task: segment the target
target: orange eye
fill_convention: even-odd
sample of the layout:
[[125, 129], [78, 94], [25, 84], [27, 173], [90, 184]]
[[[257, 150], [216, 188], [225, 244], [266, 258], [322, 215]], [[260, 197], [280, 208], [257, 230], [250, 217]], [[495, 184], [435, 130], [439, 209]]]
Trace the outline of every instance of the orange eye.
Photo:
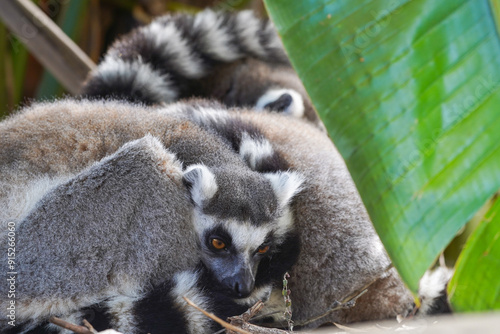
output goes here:
[[268, 253], [268, 251], [270, 247], [269, 245], [265, 245], [267, 246], [263, 246], [259, 247], [258, 252], [261, 254], [265, 254], [267, 251]]
[[226, 248], [226, 244], [222, 241], [218, 239], [214, 238], [211, 241], [212, 246], [216, 249], [218, 250], [222, 250], [222, 249]]

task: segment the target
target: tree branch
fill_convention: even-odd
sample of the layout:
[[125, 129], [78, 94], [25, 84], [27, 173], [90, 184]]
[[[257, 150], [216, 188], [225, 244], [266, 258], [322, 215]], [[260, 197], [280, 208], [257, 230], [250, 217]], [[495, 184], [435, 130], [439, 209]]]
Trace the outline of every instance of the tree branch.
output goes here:
[[93, 334], [96, 332], [93, 332], [87, 328], [82, 326], [76, 325], [63, 320], [54, 316], [50, 317], [49, 322], [54, 324], [58, 326], [69, 330], [75, 332], [73, 333], [82, 334]]
[[253, 334], [249, 332], [230, 324], [211, 313], [208, 312], [202, 309], [187, 298], [183, 296], [183, 298], [188, 304], [204, 314], [206, 316], [218, 323], [225, 328], [237, 333], [244, 334]]
[[71, 94], [78, 94], [87, 75], [95, 66], [91, 59], [38, 7], [31, 0], [10, 0], [8, 1], [2, 1], [2, 8], [0, 11], [0, 18], [5, 24], [23, 43], [31, 52], [62, 84]]

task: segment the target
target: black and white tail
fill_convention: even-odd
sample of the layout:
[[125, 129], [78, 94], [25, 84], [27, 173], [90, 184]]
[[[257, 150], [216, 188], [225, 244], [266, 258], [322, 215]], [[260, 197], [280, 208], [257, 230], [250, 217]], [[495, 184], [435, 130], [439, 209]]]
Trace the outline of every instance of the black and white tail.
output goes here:
[[91, 74], [86, 83], [83, 95], [90, 97], [111, 97], [150, 104], [175, 101], [193, 90], [193, 83], [208, 75], [213, 68], [219, 64], [230, 63], [246, 57], [253, 57], [272, 64], [289, 64], [280, 39], [270, 21], [258, 19], [250, 10], [234, 13], [215, 12], [211, 10], [205, 10], [195, 15], [169, 15], [158, 18], [148, 25], [137, 29], [114, 43], [96, 69]]

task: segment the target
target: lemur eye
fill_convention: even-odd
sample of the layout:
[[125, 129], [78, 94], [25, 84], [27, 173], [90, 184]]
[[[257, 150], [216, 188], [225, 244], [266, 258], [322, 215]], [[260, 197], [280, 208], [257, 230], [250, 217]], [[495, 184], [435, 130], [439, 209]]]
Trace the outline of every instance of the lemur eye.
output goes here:
[[270, 247], [269, 245], [264, 245], [266, 246], [262, 246], [258, 248], [258, 253], [263, 254], [267, 253]]
[[214, 239], [211, 239], [211, 244], [215, 249], [220, 250], [224, 249], [226, 248], [226, 244], [221, 240], [216, 238], [212, 238]]

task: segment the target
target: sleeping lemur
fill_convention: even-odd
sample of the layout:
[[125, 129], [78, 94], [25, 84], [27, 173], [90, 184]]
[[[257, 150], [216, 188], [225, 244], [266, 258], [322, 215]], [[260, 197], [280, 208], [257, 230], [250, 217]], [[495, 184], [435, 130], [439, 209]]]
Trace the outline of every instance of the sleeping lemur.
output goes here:
[[[278, 170], [289, 169], [304, 176], [304, 188], [294, 199], [291, 205], [295, 229], [300, 240], [300, 256], [291, 271], [290, 285], [292, 292], [294, 319], [298, 324], [329, 309], [332, 303], [343, 298], [368, 283], [380, 278], [357, 302], [353, 308], [332, 313], [326, 317], [307, 326], [312, 327], [328, 321], [345, 322], [385, 318], [404, 313], [413, 306], [413, 299], [394, 269], [383, 273], [390, 262], [373, 228], [342, 159], [329, 139], [316, 127], [291, 117], [245, 110], [228, 112], [224, 107], [213, 103], [195, 101], [173, 104], [166, 108], [154, 108], [117, 102], [69, 100], [36, 105], [0, 124], [0, 136], [3, 144], [0, 148], [0, 198], [4, 207], [34, 208], [18, 195], [26, 192], [27, 185], [46, 177], [57, 179], [68, 174], [76, 175], [104, 157], [117, 151], [122, 145], [151, 133], [181, 161], [187, 165], [203, 163], [212, 172], [219, 167], [241, 168], [242, 160], [258, 173], [273, 172], [273, 166], [280, 166]], [[253, 190], [248, 193], [237, 191], [235, 185], [228, 182], [226, 196], [217, 191], [214, 198], [231, 203], [227, 214], [243, 214], [250, 212], [231, 200], [239, 198], [262, 214], [267, 212], [268, 199], [251, 197]], [[171, 255], [180, 271], [193, 269], [193, 258], [204, 258], [205, 254], [182, 246], [182, 251]], [[267, 304], [270, 309], [282, 306], [280, 290], [275, 288]], [[207, 203], [207, 216], [222, 212], [225, 216], [227, 206]], [[10, 216], [3, 215], [2, 222], [22, 219], [26, 211], [10, 210]], [[109, 203], [108, 211], [114, 207], [108, 197], [97, 194], [86, 196], [100, 202]], [[235, 228], [231, 233], [244, 240], [253, 234]], [[166, 272], [152, 286], [173, 278], [173, 272]], [[19, 312], [18, 316], [27, 320], [40, 314]], [[145, 183], [136, 185], [138, 193], [147, 193], [148, 189]], [[222, 284], [228, 267], [223, 267], [223, 272], [216, 273]], [[149, 254], [159, 254], [153, 247], [143, 249]], [[199, 205], [195, 191], [190, 193], [195, 205]], [[27, 198], [27, 202], [39, 203], [40, 198]], [[133, 217], [144, 214], [140, 208], [134, 211]], [[88, 271], [89, 280], [96, 278], [96, 274]], [[259, 290], [254, 288], [251, 293], [259, 294]], [[225, 183], [233, 180], [222, 177]], [[138, 278], [144, 270], [137, 270]], [[36, 290], [37, 284], [28, 287]], [[104, 208], [99, 214], [106, 215]], [[64, 276], [58, 280], [64, 283]]]
[[83, 94], [88, 97], [107, 98], [111, 97], [149, 104], [158, 104], [176, 101], [183, 98], [196, 97], [212, 98], [229, 106], [251, 107], [257, 110], [272, 110], [306, 119], [323, 129], [323, 125], [315, 111], [300, 80], [290, 65], [279, 38], [271, 22], [257, 19], [251, 11], [244, 11], [233, 14], [205, 10], [195, 15], [169, 15], [158, 18], [150, 24], [135, 30], [116, 41], [108, 51], [96, 69], [90, 74], [85, 86]]
[[[136, 30], [117, 41], [108, 51], [100, 65], [89, 76], [85, 90], [87, 96], [107, 98], [114, 97], [154, 104], [195, 96], [215, 99], [229, 106], [250, 107], [255, 111], [265, 109], [308, 120], [320, 129], [324, 129], [300, 81], [290, 65], [277, 34], [269, 21], [257, 19], [248, 11], [231, 14], [205, 10], [194, 16], [184, 15], [168, 15], [157, 19], [151, 24]], [[373, 273], [381, 270], [383, 263], [390, 264], [384, 250], [373, 230], [358, 194], [341, 158], [335, 149], [326, 144], [327, 137], [314, 134], [319, 141], [304, 140], [309, 146], [299, 141], [294, 145], [284, 145], [283, 154], [288, 157], [289, 150], [300, 152], [299, 146], [304, 152], [291, 159], [292, 163], [302, 163], [308, 177], [315, 170], [331, 183], [329, 187], [322, 186], [311, 195], [321, 203], [316, 208], [312, 200], [304, 215], [309, 223], [300, 223], [299, 230], [308, 241], [310, 232], [314, 237], [310, 239], [325, 245], [314, 250], [310, 249], [301, 257], [295, 271], [297, 280], [301, 280], [299, 296], [295, 296], [294, 306], [295, 318], [304, 319], [316, 315], [314, 304], [325, 310], [333, 297], [359, 284], [345, 278], [354, 276], [362, 265], [368, 266], [360, 271]], [[371, 289], [383, 291], [383, 297], [376, 293], [371, 297], [367, 295], [359, 302], [373, 305], [362, 308], [362, 312], [341, 311], [329, 317], [336, 321], [350, 321], [376, 319], [387, 317], [387, 310], [394, 306], [392, 314], [405, 312], [403, 307], [399, 309], [397, 305], [410, 304], [412, 298], [393, 269]], [[343, 233], [356, 235], [359, 228], [366, 228], [366, 235], [373, 239], [374, 248], [365, 261], [337, 261], [321, 253], [340, 249], [347, 254], [352, 253], [356, 257], [370, 252], [366, 246], [360, 246], [358, 242], [351, 243], [338, 241]], [[260, 128], [268, 132], [274, 146], [283, 147], [284, 143], [298, 137], [303, 130], [303, 126], [293, 126], [288, 137], [283, 136], [275, 140], [275, 128], [264, 123], [268, 118], [260, 114], [254, 117]], [[306, 271], [315, 266], [314, 260], [331, 265], [316, 277], [333, 286], [333, 293], [322, 296], [323, 289], [313, 289], [312, 276]], [[328, 160], [321, 152], [329, 152], [334, 156], [329, 160], [336, 171], [327, 176], [322, 169], [321, 161]], [[433, 286], [442, 293], [445, 282], [439, 279]], [[328, 201], [332, 206], [327, 212], [335, 210], [335, 214], [321, 214]], [[329, 231], [323, 236], [317, 235], [310, 229]], [[331, 217], [330, 221], [318, 219], [314, 217]], [[345, 274], [331, 273], [335, 270], [343, 270]], [[208, 122], [217, 128], [217, 122]], [[380, 257], [373, 262], [372, 257]], [[373, 263], [378, 264], [369, 270]], [[363, 280], [360, 276], [354, 280]], [[366, 238], [359, 236], [359, 241]]]
[[[300, 189], [302, 181], [297, 173], [278, 170], [260, 174], [232, 166], [232, 171], [197, 164], [189, 166], [183, 171], [180, 162], [154, 137], [148, 135], [141, 139], [126, 143], [116, 152], [48, 191], [22, 221], [16, 223], [16, 288], [17, 326], [9, 329], [7, 333], [38, 332], [42, 333], [59, 332], [57, 328], [46, 324], [49, 315], [55, 315], [79, 324], [85, 316], [98, 329], [114, 328], [125, 333], [207, 333], [216, 328], [210, 320], [186, 305], [183, 296], [193, 299], [201, 306], [225, 318], [243, 312], [260, 299], [264, 300], [297, 258], [299, 247], [288, 205], [291, 199]], [[3, 334], [10, 326], [2, 324], [0, 328]], [[188, 256], [191, 263], [181, 263]], [[186, 254], [180, 260], [179, 251]], [[247, 146], [254, 139], [247, 138]], [[263, 157], [253, 157], [254, 162]], [[193, 226], [188, 222], [192, 216]], [[194, 209], [188, 204], [193, 201]]]
[[[31, 153], [25, 154], [4, 150], [3, 155], [26, 171], [33, 169], [58, 181], [71, 171], [78, 172], [93, 162], [117, 150], [120, 145], [151, 132], [163, 142], [171, 140], [164, 129], [173, 121], [179, 130], [186, 125], [186, 134], [175, 133], [174, 137], [192, 136], [190, 125], [197, 125], [231, 144], [253, 169], [266, 172], [269, 162], [278, 159], [305, 176], [305, 188], [294, 200], [292, 207], [301, 244], [301, 253], [292, 271], [291, 286], [295, 320], [298, 324], [329, 309], [332, 303], [341, 299], [367, 283], [379, 278], [359, 300], [354, 308], [338, 311], [308, 325], [312, 327], [329, 321], [348, 322], [386, 318], [405, 313], [413, 304], [413, 299], [394, 269], [383, 272], [390, 262], [373, 228], [342, 159], [332, 144], [321, 130], [321, 125], [298, 79], [285, 61], [274, 62], [282, 56], [272, 56], [270, 40], [278, 40], [268, 24], [254, 24], [242, 29], [245, 15], [249, 17], [248, 22], [258, 22], [247, 13], [233, 17], [206, 11], [193, 18], [182, 16], [163, 18], [117, 42], [87, 82], [87, 96], [108, 98], [113, 96], [155, 105], [182, 97], [201, 96], [215, 98], [228, 105], [251, 106], [251, 110], [227, 113], [222, 107], [198, 102], [179, 103], [164, 109], [150, 110], [146, 107], [110, 102], [66, 101], [34, 107], [34, 114], [46, 114], [55, 121], [52, 125], [34, 117], [33, 129], [21, 127], [20, 131], [33, 131], [41, 124], [48, 126], [46, 136], [39, 133], [31, 138], [14, 138], [14, 146]], [[304, 103], [304, 117], [312, 122], [316, 128], [296, 119], [254, 111], [264, 107], [302, 118], [299, 99]], [[32, 176], [15, 172], [7, 177], [24, 186], [32, 181]], [[185, 124], [162, 118], [174, 114], [189, 118]], [[256, 128], [263, 140], [245, 141]], [[224, 153], [210, 161], [215, 165], [225, 165]], [[190, 75], [186, 65], [193, 59], [200, 60]], [[288, 93], [280, 93], [279, 89], [294, 89], [301, 97]], [[274, 306], [278, 294], [274, 293], [268, 305]], [[211, 150], [204, 146], [198, 151], [205, 154]], [[76, 118], [73, 110], [86, 110]], [[6, 196], [10, 201], [20, 201], [16, 196]], [[61, 138], [70, 139], [70, 145], [62, 143]], [[35, 202], [40, 196], [35, 193], [34, 198], [27, 202]], [[167, 284], [167, 291], [172, 281], [167, 280], [160, 284]], [[294, 84], [287, 83], [283, 77], [289, 78]], [[184, 153], [180, 145], [176, 154]], [[239, 36], [243, 43], [233, 42]], [[175, 254], [182, 260], [185, 254]], [[59, 115], [57, 109], [67, 110]], [[39, 193], [44, 193], [43, 182]], [[213, 43], [222, 43], [216, 49]], [[254, 158], [261, 156], [272, 160]], [[239, 131], [243, 128], [253, 131]]]

